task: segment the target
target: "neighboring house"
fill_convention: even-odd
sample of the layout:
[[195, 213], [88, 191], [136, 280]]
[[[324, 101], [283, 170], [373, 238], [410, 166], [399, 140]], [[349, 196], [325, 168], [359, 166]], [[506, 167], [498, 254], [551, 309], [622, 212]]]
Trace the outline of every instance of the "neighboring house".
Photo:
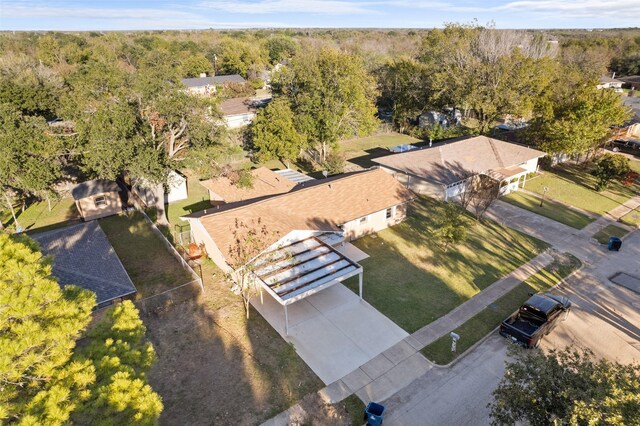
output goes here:
[[596, 87], [598, 88], [596, 89], [613, 89], [617, 91], [617, 89], [621, 89], [624, 82], [620, 80], [613, 78], [615, 77], [615, 73], [614, 72], [613, 77], [604, 76], [600, 78], [599, 83]]
[[255, 199], [266, 196], [281, 194], [291, 191], [296, 185], [296, 183], [265, 167], [261, 167], [251, 171], [253, 178], [253, 183], [251, 188], [240, 188], [227, 177], [219, 177], [199, 182], [209, 191], [210, 202], [214, 206], [219, 206], [224, 204]]
[[121, 188], [115, 182], [101, 179], [99, 180], [94, 180], [81, 183], [72, 188], [71, 193], [75, 201], [76, 206], [82, 218], [87, 221], [116, 214], [122, 211], [123, 207], [122, 201], [120, 195]]
[[53, 255], [53, 261], [52, 272], [61, 286], [72, 284], [94, 292], [96, 296], [96, 303], [98, 308], [108, 305], [136, 293], [136, 289], [114, 250], [98, 223], [94, 221], [75, 225], [38, 234], [32, 236], [39, 244], [44, 255]]
[[[165, 188], [164, 200], [165, 204], [171, 203], [177, 201], [183, 200], [188, 198], [188, 193], [187, 178], [177, 171], [172, 170], [168, 172], [167, 180], [167, 184]], [[154, 190], [154, 185], [149, 184], [145, 179], [136, 179], [132, 186], [132, 192], [135, 193], [146, 206], [154, 206], [156, 203], [156, 198]]]
[[547, 153], [522, 146], [483, 136], [477, 136], [438, 144], [432, 147], [384, 156], [373, 160], [404, 185], [415, 192], [446, 200], [464, 192], [466, 179], [472, 175], [487, 174], [501, 183], [501, 195], [517, 190], [520, 183], [524, 186], [527, 174], [536, 172], [539, 158], [544, 157]]
[[306, 182], [297, 186], [290, 192], [265, 197], [254, 202], [243, 202], [227, 205], [214, 212], [200, 212], [181, 217], [189, 222], [193, 241], [205, 245], [208, 256], [225, 272], [231, 271], [228, 261], [234, 241], [234, 228], [239, 218], [247, 225], [259, 220], [269, 233], [271, 247], [278, 247], [311, 238], [320, 237], [327, 245], [333, 245], [384, 229], [403, 220], [406, 215], [406, 204], [417, 197], [390, 175], [379, 168], [331, 178]]
[[239, 128], [250, 124], [256, 116], [256, 108], [252, 102], [248, 97], [241, 97], [239, 98], [234, 98], [222, 101], [219, 107], [223, 115], [224, 121], [228, 128]]
[[182, 83], [186, 86], [188, 91], [192, 93], [207, 95], [216, 93], [218, 87], [220, 87], [230, 83], [244, 83], [247, 81], [241, 76], [236, 74], [230, 75], [207, 76], [203, 73], [198, 78], [187, 78], [182, 80]]

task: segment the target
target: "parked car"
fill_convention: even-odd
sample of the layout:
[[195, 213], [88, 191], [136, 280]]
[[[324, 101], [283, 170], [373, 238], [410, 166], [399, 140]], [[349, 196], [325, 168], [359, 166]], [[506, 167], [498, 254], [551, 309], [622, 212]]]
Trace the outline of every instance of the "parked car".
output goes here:
[[607, 145], [614, 152], [625, 152], [637, 155], [640, 155], [640, 141], [636, 140], [627, 140], [618, 139], [610, 141]]
[[568, 298], [547, 293], [540, 293], [538, 294], [533, 294], [520, 308], [514, 315], [502, 322], [500, 329], [500, 334], [516, 343], [521, 345], [527, 348], [538, 347], [541, 339], [552, 331], [557, 326], [558, 322], [565, 319], [570, 311], [571, 307], [571, 303]]

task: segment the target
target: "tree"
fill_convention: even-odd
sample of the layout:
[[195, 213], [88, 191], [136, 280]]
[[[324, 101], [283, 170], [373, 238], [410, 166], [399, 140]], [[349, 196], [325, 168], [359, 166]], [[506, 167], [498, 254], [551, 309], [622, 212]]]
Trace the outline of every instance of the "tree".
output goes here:
[[[133, 304], [129, 300], [107, 311], [105, 318], [85, 333], [85, 329], [92, 319], [92, 310], [95, 305], [95, 293], [70, 285], [61, 288], [51, 274], [51, 258], [42, 256], [36, 243], [25, 236], [15, 237], [0, 233], [0, 307], [0, 374], [0, 419], [23, 424], [66, 424], [70, 421], [81, 424], [155, 424], [162, 409], [161, 401], [146, 382], [145, 375], [154, 360], [153, 347], [144, 340], [145, 329]], [[76, 341], [83, 336], [87, 344], [76, 349]]]
[[478, 122], [477, 130], [481, 133], [487, 133], [495, 121], [507, 114], [519, 116], [528, 116], [532, 113], [538, 97], [551, 87], [552, 78], [556, 72], [555, 63], [552, 59], [555, 54], [555, 47], [547, 42], [543, 37], [538, 37], [530, 33], [499, 30], [472, 25], [449, 24], [442, 30], [431, 30], [423, 41], [422, 49], [419, 59], [425, 66], [430, 76], [430, 97], [432, 104], [442, 107], [457, 107], [465, 111], [472, 111]]
[[90, 360], [95, 364], [96, 377], [95, 382], [91, 384], [91, 397], [84, 401], [72, 415], [74, 422], [81, 424], [109, 425], [114, 424], [156, 424], [163, 407], [160, 398], [146, 382], [145, 377], [155, 359], [155, 353], [151, 344], [144, 339], [146, 330], [133, 303], [127, 300], [108, 311], [104, 320], [99, 323], [86, 334], [89, 344], [76, 353], [77, 359]]
[[622, 103], [621, 97], [612, 91], [598, 90], [594, 86], [580, 87], [576, 88], [573, 92], [551, 100], [549, 113], [540, 115], [534, 122], [530, 130], [530, 135], [538, 141], [540, 147], [549, 154], [567, 154], [572, 155], [595, 154], [596, 150], [611, 136], [611, 126], [620, 125], [629, 117], [629, 113]]
[[477, 220], [481, 220], [483, 216], [488, 209], [499, 196], [500, 187], [498, 181], [486, 175], [480, 174], [467, 179], [465, 186], [465, 192], [470, 192], [465, 196], [469, 198], [469, 204], [473, 210], [474, 213]]
[[95, 294], [74, 286], [66, 286], [62, 289], [51, 276], [51, 259], [42, 257], [35, 243], [26, 237], [15, 239], [4, 233], [0, 233], [0, 323], [0, 420], [22, 421], [27, 418], [45, 420], [52, 423], [61, 423], [67, 420], [77, 401], [77, 392], [86, 390], [91, 374], [86, 365], [71, 360], [75, 343], [91, 319], [91, 312], [95, 302]]
[[521, 422], [538, 425], [549, 424], [598, 425], [638, 425], [640, 417], [640, 365], [623, 365], [603, 360], [595, 360], [592, 352], [588, 350], [566, 348], [561, 351], [552, 350], [547, 354], [539, 350], [515, 351], [515, 360], [507, 363], [505, 375], [493, 394], [495, 400], [489, 404], [493, 421], [495, 425], [515, 424]]
[[297, 48], [296, 42], [288, 36], [278, 35], [270, 38], [266, 41], [265, 45], [268, 52], [269, 60], [270, 64], [275, 64], [293, 57], [296, 52]]
[[454, 203], [446, 203], [444, 206], [444, 211], [435, 218], [435, 224], [434, 235], [444, 251], [448, 250], [450, 246], [458, 244], [466, 240], [467, 236], [466, 228], [467, 224], [464, 218], [464, 211]]
[[378, 72], [381, 94], [378, 103], [382, 108], [391, 112], [394, 123], [402, 132], [410, 120], [413, 120], [422, 113], [430, 106], [431, 100], [429, 96], [431, 89], [430, 84], [431, 80], [426, 66], [412, 59], [396, 59], [383, 66]]
[[2, 194], [2, 200], [11, 212], [17, 228], [19, 224], [13, 206], [13, 200], [14, 196], [25, 197], [31, 194], [49, 199], [50, 188], [61, 175], [61, 166], [59, 159], [61, 148], [60, 141], [48, 135], [46, 121], [41, 117], [25, 115], [14, 106], [4, 102], [0, 107], [0, 190]]
[[598, 158], [594, 163], [594, 167], [591, 173], [597, 178], [596, 187], [595, 186], [596, 191], [602, 191], [607, 187], [611, 179], [621, 176], [631, 171], [629, 158], [619, 154], [611, 154], [607, 153]]
[[296, 56], [286, 68], [280, 73], [272, 84], [275, 96], [286, 97], [289, 101], [296, 120], [296, 127], [299, 133], [306, 135], [309, 142], [317, 147], [320, 163], [324, 162], [330, 148], [335, 147], [338, 141], [346, 137], [363, 136], [372, 132], [377, 127], [376, 111], [374, 100], [377, 94], [374, 81], [365, 68], [363, 62], [359, 57], [328, 48], [307, 49], [307, 54]]
[[282, 161], [291, 160], [295, 160], [299, 155], [305, 141], [303, 136], [297, 131], [294, 125], [294, 115], [290, 107], [289, 101], [285, 98], [278, 98], [273, 101], [264, 109], [259, 112], [251, 127], [252, 141], [253, 146], [258, 150], [258, 159], [262, 162], [276, 158]]
[[231, 231], [233, 235], [233, 242], [229, 248], [229, 255], [228, 262], [233, 271], [227, 275], [227, 279], [231, 282], [233, 291], [241, 296], [246, 313], [246, 318], [249, 319], [250, 311], [250, 301], [257, 291], [257, 285], [253, 272], [255, 268], [252, 262], [255, 259], [266, 249], [269, 244], [269, 240], [272, 234], [262, 222], [259, 218], [248, 223], [236, 218], [234, 227]]
[[266, 59], [264, 53], [258, 45], [252, 44], [241, 40], [229, 38], [225, 38], [220, 44], [217, 54], [219, 74], [239, 74], [246, 77], [250, 74], [257, 74], [250, 77], [256, 78], [259, 70], [263, 69], [266, 63]]
[[201, 73], [205, 73], [209, 74], [213, 71], [213, 67], [211, 63], [205, 56], [201, 54], [195, 55], [190, 55], [183, 61], [181, 65], [182, 73], [184, 77], [199, 77]]

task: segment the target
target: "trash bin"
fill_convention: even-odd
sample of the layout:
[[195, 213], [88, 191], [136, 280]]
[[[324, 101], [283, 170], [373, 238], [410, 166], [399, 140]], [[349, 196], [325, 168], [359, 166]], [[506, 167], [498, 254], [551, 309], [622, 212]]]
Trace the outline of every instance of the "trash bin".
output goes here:
[[383, 405], [374, 402], [370, 402], [365, 409], [364, 416], [364, 420], [366, 420], [366, 425], [374, 426], [378, 426], [382, 425], [383, 415], [385, 408]]
[[608, 246], [608, 250], [613, 251], [619, 251], [622, 245], [622, 241], [620, 238], [616, 237], [610, 237], [609, 239]]

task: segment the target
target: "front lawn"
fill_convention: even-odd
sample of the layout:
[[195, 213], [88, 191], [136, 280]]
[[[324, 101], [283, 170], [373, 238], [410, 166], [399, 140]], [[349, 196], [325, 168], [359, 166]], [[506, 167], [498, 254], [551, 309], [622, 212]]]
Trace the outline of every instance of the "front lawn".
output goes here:
[[543, 195], [545, 186], [549, 189], [545, 197], [601, 215], [617, 207], [628, 200], [640, 191], [640, 183], [637, 179], [635, 184], [629, 187], [625, 187], [620, 180], [612, 180], [607, 190], [600, 192], [595, 192], [595, 177], [590, 174], [588, 169], [584, 169], [580, 166], [564, 166], [557, 167], [550, 171], [546, 171], [537, 177], [527, 181], [526, 188], [531, 191]]
[[620, 238], [626, 235], [629, 232], [625, 229], [614, 225], [609, 225], [602, 229], [591, 237], [595, 239], [601, 244], [608, 244], [609, 238], [612, 237], [618, 237]]
[[151, 226], [144, 218], [141, 212], [134, 212], [129, 216], [123, 214], [100, 219], [99, 223], [128, 273], [138, 292], [136, 296], [138, 299], [150, 296], [192, 281], [193, 277], [181, 267], [177, 259], [171, 255], [161, 240], [152, 230]]
[[628, 225], [640, 227], [640, 208], [636, 208], [636, 209], [628, 213], [621, 218], [620, 217], [620, 221]]
[[505, 202], [533, 212], [577, 229], [582, 229], [590, 223], [596, 220], [584, 214], [568, 208], [561, 204], [545, 198], [540, 208], [540, 203], [541, 199], [533, 195], [522, 192], [513, 192], [510, 194], [500, 199]]
[[[548, 247], [546, 243], [491, 221], [480, 223], [467, 217], [468, 237], [465, 242], [444, 252], [433, 240], [434, 218], [443, 212], [443, 203], [426, 197], [422, 197], [410, 206], [410, 216], [404, 223], [352, 242], [371, 256], [360, 262], [364, 269], [364, 298], [410, 334], [440, 317], [532, 258]], [[358, 279], [350, 279], [345, 284], [357, 293]]]
[[462, 325], [453, 331], [462, 337], [457, 344], [457, 354], [451, 351], [451, 338], [448, 333], [421, 350], [422, 354], [430, 360], [438, 364], [447, 364], [454, 360], [457, 355], [463, 353], [497, 327], [506, 318], [514, 312], [530, 297], [529, 293], [543, 292], [548, 290], [570, 274], [580, 266], [580, 261], [572, 255], [566, 253], [561, 256], [557, 256], [552, 263], [527, 279], [505, 295], [487, 307]]

